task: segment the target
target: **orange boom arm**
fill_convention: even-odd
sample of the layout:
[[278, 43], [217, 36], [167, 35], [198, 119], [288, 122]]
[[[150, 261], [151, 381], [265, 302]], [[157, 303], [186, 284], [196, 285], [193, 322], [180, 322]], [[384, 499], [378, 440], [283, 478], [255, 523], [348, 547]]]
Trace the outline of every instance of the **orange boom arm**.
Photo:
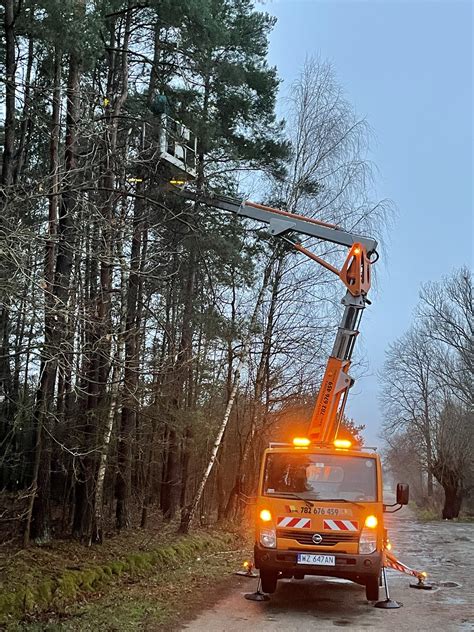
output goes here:
[[313, 442], [326, 444], [333, 443], [337, 436], [337, 432], [343, 415], [348, 392], [354, 381], [348, 373], [353, 350], [358, 331], [361, 315], [367, 301], [367, 294], [370, 288], [371, 278], [371, 263], [364, 246], [355, 243], [351, 248], [339, 276], [346, 286], [348, 291], [342, 302], [345, 306], [343, 318], [337, 334], [333, 350], [328, 362], [315, 406], [308, 434]]

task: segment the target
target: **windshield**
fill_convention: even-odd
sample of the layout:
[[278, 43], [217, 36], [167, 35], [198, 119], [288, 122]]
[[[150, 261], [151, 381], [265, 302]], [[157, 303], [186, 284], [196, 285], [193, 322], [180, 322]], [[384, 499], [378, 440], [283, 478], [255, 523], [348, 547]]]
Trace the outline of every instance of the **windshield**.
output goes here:
[[327, 454], [319, 454], [301, 453], [297, 454], [283, 453], [267, 454], [264, 475], [264, 494], [286, 497], [297, 497], [308, 500], [336, 500], [359, 501], [376, 501], [376, 464], [374, 459], [362, 457]]

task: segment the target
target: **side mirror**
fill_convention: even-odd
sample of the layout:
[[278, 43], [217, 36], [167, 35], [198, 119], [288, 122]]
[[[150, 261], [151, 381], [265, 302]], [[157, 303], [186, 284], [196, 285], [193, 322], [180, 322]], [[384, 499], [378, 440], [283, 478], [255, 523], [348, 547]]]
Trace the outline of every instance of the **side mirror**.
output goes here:
[[396, 500], [397, 504], [403, 505], [407, 505], [409, 501], [409, 485], [400, 483], [398, 485], [397, 483], [396, 496]]

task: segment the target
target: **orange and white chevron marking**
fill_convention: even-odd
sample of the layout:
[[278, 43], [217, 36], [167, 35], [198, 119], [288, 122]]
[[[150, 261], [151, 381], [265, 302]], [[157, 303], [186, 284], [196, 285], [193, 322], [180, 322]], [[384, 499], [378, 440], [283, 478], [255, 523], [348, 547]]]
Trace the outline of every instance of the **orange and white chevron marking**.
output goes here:
[[403, 573], [416, 577], [416, 578], [424, 580], [426, 575], [407, 566], [396, 559], [392, 554], [385, 550], [386, 566]]
[[286, 527], [298, 529], [311, 528], [311, 520], [306, 518], [286, 517], [278, 517], [277, 522], [277, 527]]
[[358, 527], [358, 522], [350, 520], [326, 520], [326, 518], [323, 522], [323, 528], [326, 529], [336, 531], [350, 531], [354, 532], [359, 530]]

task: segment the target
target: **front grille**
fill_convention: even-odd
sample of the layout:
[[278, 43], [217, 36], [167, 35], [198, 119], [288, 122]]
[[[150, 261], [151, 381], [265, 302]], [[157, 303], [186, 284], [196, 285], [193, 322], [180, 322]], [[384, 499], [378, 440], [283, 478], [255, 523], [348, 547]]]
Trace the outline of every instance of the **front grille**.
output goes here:
[[[320, 546], [334, 546], [340, 543], [358, 542], [359, 537], [359, 533], [347, 533], [341, 532], [325, 533], [309, 531], [286, 529], [277, 530], [277, 538], [292, 539], [303, 545]], [[315, 533], [319, 533], [322, 537], [322, 541], [317, 545], [313, 542], [312, 537]]]

